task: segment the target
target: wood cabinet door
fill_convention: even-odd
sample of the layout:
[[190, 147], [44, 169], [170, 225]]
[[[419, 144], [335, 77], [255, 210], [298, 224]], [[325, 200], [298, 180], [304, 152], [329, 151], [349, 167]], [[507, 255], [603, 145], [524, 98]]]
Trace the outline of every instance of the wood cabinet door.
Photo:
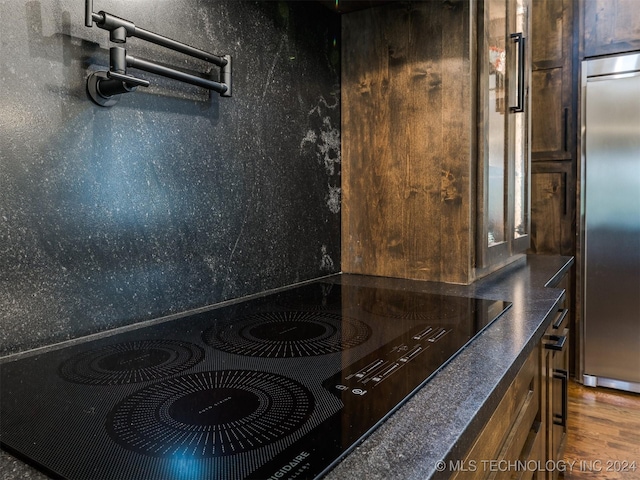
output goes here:
[[640, 50], [640, 2], [636, 0], [583, 0], [584, 57], [587, 57], [627, 52]]
[[574, 18], [577, 13], [574, 0], [532, 0], [532, 78], [531, 95], [532, 99], [531, 184], [531, 253], [573, 255], [575, 250], [575, 203], [576, 179], [575, 172], [576, 136], [575, 127], [577, 119], [576, 102], [577, 90], [574, 86], [574, 54], [578, 51], [574, 46]]
[[532, 160], [562, 160], [571, 158], [575, 143], [572, 135], [575, 113], [572, 107], [573, 88], [572, 75], [573, 40], [572, 36], [573, 8], [573, 0], [532, 0], [532, 85], [531, 89], [532, 107], [532, 135], [531, 150]]
[[531, 94], [533, 103], [532, 122], [532, 160], [562, 160], [571, 158], [573, 150], [572, 119], [570, 71], [561, 67], [549, 69], [536, 70], [532, 71], [532, 90]]
[[572, 0], [531, 0], [532, 34], [532, 65], [534, 69], [552, 68], [564, 66], [565, 57], [572, 52], [566, 50], [571, 37], [571, 21]]
[[573, 161], [554, 161], [552, 162], [533, 162], [531, 173], [531, 195], [532, 199], [531, 212], [531, 253], [573, 255], [575, 206], [575, 172], [573, 172]]

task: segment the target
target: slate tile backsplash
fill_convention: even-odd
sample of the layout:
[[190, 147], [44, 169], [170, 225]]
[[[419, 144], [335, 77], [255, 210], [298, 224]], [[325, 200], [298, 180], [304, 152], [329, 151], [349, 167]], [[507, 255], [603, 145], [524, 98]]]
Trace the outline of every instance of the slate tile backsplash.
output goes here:
[[[151, 87], [124, 95], [116, 106], [107, 109], [91, 103], [84, 88], [89, 72], [108, 69], [108, 31], [85, 27], [81, 0], [45, 0], [24, 2], [1, 0], [0, 75], [3, 90], [0, 101], [0, 310], [2, 318], [0, 356], [289, 284], [340, 270], [340, 58], [339, 17], [315, 2], [255, 2], [231, 0], [94, 0], [94, 8], [126, 18], [143, 28], [220, 55], [233, 55], [233, 98], [223, 98], [206, 90], [139, 71], [129, 71], [151, 81]], [[195, 73], [209, 70], [211, 64], [132, 38], [125, 43], [129, 54]]]

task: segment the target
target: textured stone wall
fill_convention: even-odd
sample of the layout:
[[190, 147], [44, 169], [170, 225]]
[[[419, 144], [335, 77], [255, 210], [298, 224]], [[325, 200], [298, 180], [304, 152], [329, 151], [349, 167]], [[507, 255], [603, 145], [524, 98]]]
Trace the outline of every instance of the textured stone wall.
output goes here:
[[[129, 73], [150, 80], [151, 86], [125, 95], [110, 109], [94, 105], [86, 94], [86, 78], [92, 71], [108, 69], [110, 44], [106, 30], [84, 27], [84, 9], [80, 0], [45, 0], [28, 2], [0, 0], [0, 77], [2, 81], [0, 111], [0, 355], [11, 353], [151, 318], [188, 310], [335, 272], [340, 268], [340, 190], [339, 17], [314, 2], [261, 2], [197, 0], [94, 0], [94, 8], [131, 20], [140, 27], [217, 54], [234, 56], [233, 97], [226, 99], [199, 88], [130, 68]], [[130, 37], [126, 44], [128, 54], [199, 74], [218, 67]]]

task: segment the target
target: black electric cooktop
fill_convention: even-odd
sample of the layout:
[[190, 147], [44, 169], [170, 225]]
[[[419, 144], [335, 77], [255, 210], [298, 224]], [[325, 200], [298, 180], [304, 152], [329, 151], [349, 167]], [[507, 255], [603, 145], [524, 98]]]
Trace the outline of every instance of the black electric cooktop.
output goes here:
[[317, 282], [275, 294], [49, 351], [0, 365], [1, 396], [0, 439], [2, 447], [54, 477], [81, 480], [291, 479], [316, 478], [325, 473], [511, 304], [505, 302]]

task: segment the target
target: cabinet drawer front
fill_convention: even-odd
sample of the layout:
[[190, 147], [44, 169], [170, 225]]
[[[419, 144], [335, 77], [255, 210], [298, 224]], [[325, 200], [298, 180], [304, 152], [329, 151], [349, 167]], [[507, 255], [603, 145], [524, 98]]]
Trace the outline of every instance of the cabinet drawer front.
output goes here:
[[537, 347], [530, 355], [505, 393], [494, 412], [472, 446], [465, 460], [465, 464], [474, 464], [478, 467], [475, 472], [463, 471], [456, 472], [450, 477], [455, 480], [486, 478], [492, 473], [487, 462], [497, 459], [501, 459], [501, 455], [513, 455], [513, 460], [519, 460], [539, 408], [539, 379], [538, 362], [540, 353]]
[[[524, 462], [540, 462], [544, 457], [544, 450], [545, 430], [541, 422], [534, 422], [533, 428], [530, 430], [521, 459]], [[538, 478], [542, 479], [544, 475], [544, 471], [537, 471], [529, 467], [531, 464], [527, 463], [528, 467], [520, 471], [513, 476], [514, 480], [529, 480]]]
[[[537, 392], [530, 390], [527, 395], [524, 403], [514, 423], [511, 431], [505, 442], [502, 450], [497, 460], [508, 462], [501, 465], [513, 465], [517, 461], [521, 461], [525, 463], [528, 458], [522, 458], [529, 456], [529, 452], [526, 452], [530, 433], [534, 430], [534, 422], [539, 409], [539, 396]], [[510, 479], [516, 473], [520, 474], [524, 473], [523, 469], [518, 470], [514, 467], [508, 468], [505, 467], [493, 472], [489, 478], [496, 480]]]

